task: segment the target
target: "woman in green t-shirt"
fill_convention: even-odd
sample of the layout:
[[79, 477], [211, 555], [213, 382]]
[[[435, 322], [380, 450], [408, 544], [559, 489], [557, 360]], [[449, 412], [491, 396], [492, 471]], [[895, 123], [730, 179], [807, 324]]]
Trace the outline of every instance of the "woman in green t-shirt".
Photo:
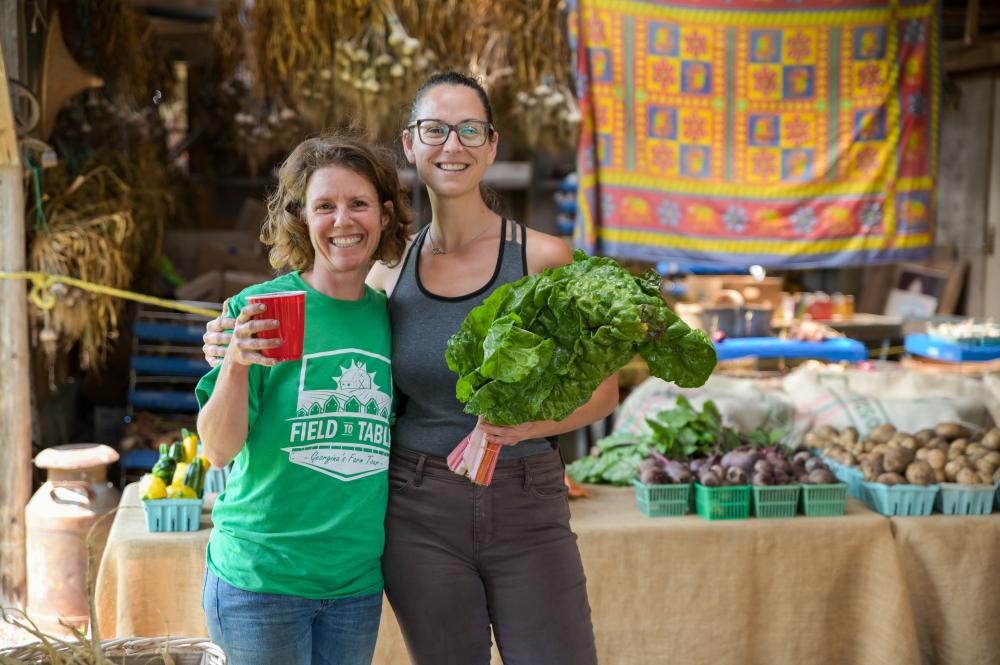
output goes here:
[[[225, 650], [232, 665], [310, 664], [368, 665], [374, 652], [384, 591], [380, 560], [383, 551], [389, 453], [389, 428], [393, 407], [390, 334], [385, 295], [366, 286], [365, 279], [374, 261], [397, 263], [402, 255], [411, 218], [391, 154], [349, 138], [330, 136], [306, 140], [292, 151], [278, 173], [279, 186], [270, 198], [262, 239], [270, 246], [270, 263], [285, 275], [248, 288], [228, 301], [227, 316], [236, 318], [226, 354], [199, 383], [196, 391], [201, 407], [197, 424], [208, 460], [217, 468], [234, 461], [227, 487], [215, 504], [202, 599], [211, 638]], [[305, 292], [305, 331], [302, 358], [279, 363], [261, 352], [281, 343], [255, 334], [277, 328], [277, 321], [259, 318], [265, 307], [247, 303], [248, 296], [285, 291]]]
[[[597, 660], [584, 568], [570, 523], [562, 458], [549, 440], [607, 416], [618, 402], [617, 376], [608, 377], [583, 406], [562, 421], [536, 421], [509, 427], [477, 424], [490, 440], [504, 445], [491, 486], [479, 487], [451, 472], [445, 457], [477, 423], [455, 398], [455, 378], [445, 362], [445, 345], [470, 310], [501, 285], [572, 261], [570, 250], [561, 239], [526, 228], [496, 211], [492, 194], [481, 187], [487, 170], [496, 158], [499, 141], [489, 97], [477, 80], [453, 71], [432, 75], [417, 91], [402, 138], [404, 152], [428, 190], [432, 221], [410, 240], [406, 257], [394, 267], [376, 262], [367, 283], [388, 294], [393, 335], [394, 381], [402, 399], [393, 433], [383, 569], [387, 593], [414, 665], [489, 665], [491, 630], [506, 664], [594, 665]], [[231, 321], [223, 316], [208, 323], [203, 350], [209, 360], [224, 353]]]

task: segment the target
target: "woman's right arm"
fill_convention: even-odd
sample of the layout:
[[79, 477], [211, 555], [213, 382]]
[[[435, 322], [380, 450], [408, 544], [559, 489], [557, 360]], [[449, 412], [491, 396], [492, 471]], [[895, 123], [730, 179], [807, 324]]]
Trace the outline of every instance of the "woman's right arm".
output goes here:
[[[250, 366], [254, 364], [273, 366], [277, 362], [259, 353], [262, 349], [280, 346], [280, 339], [259, 339], [253, 336], [259, 332], [276, 328], [277, 321], [265, 319], [257, 320], [252, 318], [265, 310], [264, 305], [252, 304], [244, 307], [237, 319], [226, 319], [221, 316], [210, 324], [224, 325], [229, 324], [234, 328], [232, 334], [223, 333], [220, 327], [218, 333], [227, 337], [218, 377], [211, 395], [198, 413], [197, 430], [202, 441], [204, 455], [213, 466], [223, 467], [239, 453], [246, 441], [249, 419], [248, 399]], [[205, 332], [206, 356], [209, 352], [209, 332]]]

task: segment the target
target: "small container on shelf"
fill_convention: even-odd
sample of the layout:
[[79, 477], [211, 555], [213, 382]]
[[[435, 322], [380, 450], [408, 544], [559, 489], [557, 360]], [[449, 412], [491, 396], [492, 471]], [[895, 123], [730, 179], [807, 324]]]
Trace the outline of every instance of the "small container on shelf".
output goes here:
[[935, 499], [935, 508], [944, 515], [983, 515], [990, 514], [993, 510], [997, 489], [996, 485], [991, 484], [975, 485], [952, 483], [939, 483], [940, 490]]
[[752, 486], [752, 503], [754, 516], [758, 518], [786, 518], [795, 517], [797, 510], [800, 487], [797, 483], [792, 485], [772, 486]]
[[200, 518], [204, 499], [154, 499], [152, 500], [142, 500], [146, 519], [147, 527], [150, 532], [164, 532], [197, 531], [200, 525]]
[[749, 485], [742, 486], [708, 487], [695, 483], [695, 498], [696, 512], [706, 520], [748, 519], [750, 511], [750, 497], [751, 493]]
[[868, 506], [875, 511], [887, 516], [927, 516], [933, 512], [936, 497], [939, 491], [938, 485], [923, 486], [904, 484], [892, 486], [873, 482], [862, 482], [863, 498]]
[[808, 517], [842, 516], [845, 512], [848, 487], [846, 483], [814, 485], [807, 484], [802, 485], [802, 513]]
[[649, 517], [674, 516], [686, 515], [690, 510], [690, 484], [677, 484], [649, 485], [633, 480], [637, 504], [641, 513]]

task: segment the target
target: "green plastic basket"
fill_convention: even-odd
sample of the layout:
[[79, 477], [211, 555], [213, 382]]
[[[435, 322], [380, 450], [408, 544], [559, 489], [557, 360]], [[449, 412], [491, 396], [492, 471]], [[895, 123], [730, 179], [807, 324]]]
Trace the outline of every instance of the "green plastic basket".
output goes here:
[[785, 518], [794, 517], [797, 511], [800, 488], [798, 484], [779, 486], [752, 486], [753, 510], [755, 517], [767, 519], [774, 518]]
[[891, 486], [880, 483], [870, 482], [862, 482], [865, 503], [875, 511], [887, 516], [923, 516], [930, 515], [933, 511], [936, 496], [939, 490], [938, 485], [921, 486], [905, 484]]
[[143, 500], [143, 502], [148, 531], [155, 532], [198, 531], [200, 524], [200, 517], [204, 499], [158, 499], [156, 500]]
[[712, 520], [739, 519], [748, 519], [750, 511], [750, 486], [706, 487], [700, 484], [695, 484], [695, 498], [696, 512], [705, 519]]
[[686, 515], [690, 510], [690, 484], [646, 485], [634, 479], [636, 499], [640, 512], [649, 517], [676, 516]]
[[996, 486], [992, 484], [976, 485], [971, 485], [952, 483], [941, 483], [939, 492], [935, 500], [935, 508], [940, 512], [947, 515], [986, 515], [992, 512], [996, 494]]
[[837, 483], [833, 484], [822, 484], [818, 485], [808, 484], [802, 485], [802, 513], [808, 517], [841, 516], [845, 513], [846, 499], [849, 486], [845, 483]]

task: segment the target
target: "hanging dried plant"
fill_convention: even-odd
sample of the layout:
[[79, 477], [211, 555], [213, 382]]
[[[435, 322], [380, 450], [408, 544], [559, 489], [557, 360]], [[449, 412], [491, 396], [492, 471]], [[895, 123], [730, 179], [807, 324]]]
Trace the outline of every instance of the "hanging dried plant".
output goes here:
[[107, 80], [115, 91], [132, 100], [148, 100], [155, 89], [163, 90], [174, 78], [167, 59], [155, 42], [151, 23], [133, 8], [133, 4], [125, 0], [76, 0], [76, 11], [79, 28], [79, 42], [75, 54], [81, 61]]

